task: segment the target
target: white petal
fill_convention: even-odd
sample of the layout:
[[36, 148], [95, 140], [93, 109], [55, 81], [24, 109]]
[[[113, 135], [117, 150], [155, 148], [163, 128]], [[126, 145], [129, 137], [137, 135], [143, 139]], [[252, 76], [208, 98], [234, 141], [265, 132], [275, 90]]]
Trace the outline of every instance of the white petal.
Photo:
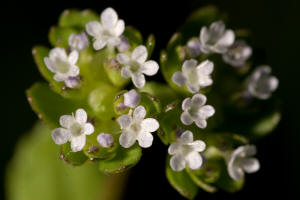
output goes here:
[[109, 37], [109, 39], [107, 41], [107, 45], [114, 47], [119, 45], [121, 41], [122, 40], [118, 37]]
[[100, 33], [101, 35], [101, 33], [103, 29], [102, 25], [98, 22], [96, 21], [92, 21], [87, 24], [86, 25], [86, 32], [90, 35], [94, 37], [98, 36]]
[[75, 122], [75, 118], [73, 116], [69, 115], [65, 115], [61, 116], [59, 121], [61, 126], [68, 129], [68, 127], [69, 129], [74, 122]]
[[75, 114], [75, 118], [77, 122], [81, 123], [85, 123], [87, 120], [87, 114], [85, 110], [83, 109], [77, 109]]
[[197, 141], [191, 142], [189, 145], [195, 150], [193, 151], [200, 152], [201, 152], [205, 150], [206, 146], [206, 145], [203, 141], [199, 140], [195, 140]]
[[99, 50], [103, 48], [104, 48], [107, 43], [105, 40], [101, 39], [96, 39], [93, 43], [93, 47], [95, 50]]
[[118, 20], [118, 21], [115, 27], [114, 26], [114, 30], [115, 36], [119, 36], [123, 33], [125, 28], [125, 24], [123, 20]]
[[52, 72], [55, 73], [56, 71], [56, 70], [52, 63], [48, 57], [45, 57], [44, 59], [44, 63], [45, 63], [47, 68]]
[[143, 106], [139, 106], [134, 110], [133, 114], [133, 118], [135, 121], [139, 121], [144, 119], [146, 115], [146, 111], [144, 107]]
[[138, 88], [140, 88], [144, 87], [145, 83], [146, 82], [145, 77], [144, 75], [139, 73], [136, 73], [132, 75], [132, 81], [134, 85]]
[[121, 64], [125, 65], [129, 63], [130, 61], [130, 59], [126, 54], [120, 53], [118, 54], [117, 55], [117, 61]]
[[158, 71], [159, 67], [158, 63], [152, 60], [150, 60], [146, 62], [141, 65], [141, 72], [149, 76], [151, 76], [155, 75]]
[[68, 78], [66, 75], [58, 73], [59, 74], [55, 74], [53, 78], [55, 80], [59, 82], [64, 81]]
[[101, 14], [101, 21], [104, 26], [108, 28], [111, 28], [115, 26], [118, 20], [118, 16], [115, 10], [109, 7], [110, 8], [106, 8]]
[[74, 77], [78, 75], [79, 75], [79, 71], [80, 71], [78, 67], [76, 65], [72, 65], [74, 66], [71, 66], [67, 74], [69, 76]]
[[226, 30], [226, 31], [222, 37], [217, 43], [217, 45], [219, 45], [228, 47], [232, 45], [235, 39], [235, 35], [233, 31], [231, 30]]
[[170, 160], [170, 164], [171, 168], [175, 171], [182, 171], [185, 167], [186, 163], [182, 155], [178, 154], [173, 156], [172, 156]]
[[124, 96], [124, 105], [131, 108], [135, 108], [139, 103], [141, 98], [141, 95], [138, 93], [137, 93], [135, 89], [134, 89], [130, 90], [131, 91], [125, 93]]
[[186, 79], [183, 74], [182, 72], [178, 71], [174, 73], [172, 77], [172, 81], [177, 85], [182, 87], [186, 83]]
[[52, 131], [52, 137], [55, 143], [59, 145], [66, 143], [70, 138], [71, 136], [71, 134], [69, 130], [62, 128], [57, 128]]
[[195, 94], [192, 98], [192, 104], [194, 105], [201, 106], [205, 104], [207, 100], [206, 96], [202, 94]]
[[180, 140], [181, 138], [184, 144], [185, 142], [185, 144], [193, 142], [193, 133], [192, 132], [187, 130], [188, 131], [183, 132], [181, 136], [180, 135]]
[[186, 73], [188, 73], [192, 70], [194, 70], [197, 64], [197, 61], [195, 59], [192, 59], [184, 61], [182, 68], [182, 72], [185, 74]]
[[187, 110], [191, 108], [192, 103], [191, 98], [185, 98], [182, 103], [182, 110], [186, 111]]
[[[200, 42], [201, 46], [205, 45], [209, 37], [207, 27], [202, 27], [200, 33]], [[205, 51], [204, 53], [206, 53]]]
[[271, 78], [270, 76], [269, 82], [269, 86], [271, 91], [273, 91], [277, 89], [279, 82], [277, 78], [273, 76]]
[[86, 136], [84, 135], [79, 135], [81, 136], [73, 137], [72, 136], [70, 143], [71, 141], [71, 148], [73, 152], [77, 152], [82, 150], [84, 148], [86, 141]]
[[94, 131], [94, 126], [90, 123], [86, 123], [86, 125], [85, 123], [83, 127], [84, 131], [84, 134], [89, 135], [93, 133]]
[[200, 115], [202, 119], [207, 119], [207, 118], [212, 116], [213, 114], [214, 116], [215, 110], [212, 106], [208, 105], [204, 105], [206, 106], [202, 106], [199, 110], [199, 117]]
[[139, 145], [140, 146], [144, 148], [147, 148], [151, 146], [153, 141], [153, 137], [151, 133], [147, 132], [141, 132], [138, 136], [137, 138]]
[[122, 147], [127, 148], [131, 147], [135, 142], [136, 140], [136, 135], [132, 133], [128, 132], [122, 132], [121, 136], [120, 134], [119, 142]]
[[201, 64], [197, 66], [197, 71], [199, 74], [208, 75], [212, 73], [214, 66], [213, 62], [209, 61], [210, 60], [206, 60], [202, 62], [201, 63]]
[[168, 153], [171, 155], [173, 155], [177, 153], [178, 151], [179, 149], [180, 151], [181, 143], [179, 142], [175, 142], [171, 144], [168, 149]]
[[159, 128], [159, 124], [157, 120], [153, 118], [146, 118], [148, 119], [144, 119], [141, 123], [141, 126], [144, 131], [147, 132], [154, 132]]
[[253, 158], [247, 158], [243, 160], [242, 163], [242, 168], [243, 168], [245, 172], [249, 173], [253, 173], [259, 170], [260, 166], [260, 164], [258, 160], [259, 159]]
[[141, 46], [136, 47], [132, 53], [131, 56], [132, 59], [140, 63], [144, 63], [147, 58], [148, 54], [146, 47], [143, 45], [139, 45]]
[[107, 148], [112, 146], [113, 144], [113, 140], [114, 142], [113, 136], [110, 134], [102, 133], [98, 135], [97, 138], [98, 143], [103, 147]]
[[194, 93], [198, 92], [200, 90], [200, 86], [198, 85], [196, 85], [188, 83], [187, 86], [187, 87], [189, 91], [189, 92]]
[[189, 125], [193, 123], [193, 120], [189, 113], [185, 111], [185, 112], [182, 113], [180, 118], [182, 123], [186, 125]]
[[68, 59], [70, 63], [71, 63], [75, 65], [78, 59], [79, 54], [78, 53], [76, 50], [73, 50], [69, 55]]
[[203, 160], [201, 156], [198, 152], [192, 152], [188, 154], [185, 159], [186, 159], [187, 165], [188, 165], [190, 169], [194, 170], [198, 169], [202, 166]]
[[131, 72], [129, 68], [129, 66], [125, 66], [121, 68], [121, 76], [124, 78], [130, 78], [131, 76]]
[[67, 55], [65, 49], [63, 48], [57, 47], [53, 49], [51, 49], [49, 54], [50, 60], [56, 60], [58, 58], [62, 60], [66, 60], [67, 59]]
[[235, 151], [236, 151], [238, 155], [243, 154], [248, 157], [253, 156], [255, 155], [257, 150], [255, 145], [246, 145], [238, 147]]
[[206, 128], [207, 124], [206, 120], [202, 119], [198, 120], [195, 121], [195, 122], [198, 127], [204, 129], [202, 128]]
[[120, 125], [121, 129], [125, 129], [125, 128], [129, 127], [132, 121], [132, 119], [130, 115], [123, 115], [119, 117], [118, 120], [118, 121]]
[[244, 172], [242, 168], [238, 166], [231, 164], [231, 165], [229, 164], [227, 168], [229, 174], [231, 178], [235, 180], [239, 180], [243, 178], [244, 176]]
[[199, 85], [203, 87], [206, 87], [212, 85], [213, 82], [209, 75], [207, 76], [202, 76], [198, 81]]

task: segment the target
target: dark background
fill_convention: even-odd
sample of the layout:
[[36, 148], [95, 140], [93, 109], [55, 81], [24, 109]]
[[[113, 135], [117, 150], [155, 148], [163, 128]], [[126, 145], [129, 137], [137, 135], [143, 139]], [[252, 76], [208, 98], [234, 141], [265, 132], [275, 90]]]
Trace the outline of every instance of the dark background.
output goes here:
[[[120, 18], [124, 19], [127, 25], [133, 25], [141, 31], [144, 37], [154, 32], [157, 43], [153, 58], [158, 60], [159, 50], [165, 47], [168, 40], [189, 14], [193, 10], [203, 5], [213, 4], [229, 14], [229, 22], [228, 27], [235, 28], [250, 28], [253, 32], [253, 40], [255, 45], [265, 49], [265, 63], [271, 65], [274, 73], [280, 80], [279, 90], [275, 93], [281, 98], [283, 103], [282, 107], [283, 117], [281, 124], [275, 132], [258, 144], [258, 157], [262, 166], [260, 171], [247, 177], [246, 184], [243, 190], [235, 194], [231, 195], [221, 192], [212, 195], [202, 192], [198, 195], [198, 199], [247, 199], [260, 198], [269, 199], [283, 194], [288, 199], [296, 199], [300, 189], [299, 184], [300, 173], [299, 156], [300, 135], [298, 123], [300, 111], [299, 101], [300, 69], [299, 61], [300, 55], [300, 11], [300, 1], [292, 0], [249, 0], [245, 1], [237, 0], [218, 0], [206, 1], [186, 0], [178, 2], [172, 1], [158, 1], [142, 0], [138, 1], [112, 0], [90, 2], [87, 0], [78, 2], [74, 1], [70, 2], [65, 1], [55, 2], [49, 0], [33, 4], [27, 1], [24, 5], [16, 2], [9, 5], [1, 5], [0, 53], [1, 109], [1, 157], [0, 167], [1, 173], [1, 180], [3, 180], [6, 164], [12, 156], [15, 145], [22, 133], [31, 128], [37, 118], [27, 102], [24, 91], [37, 81], [42, 79], [33, 61], [31, 54], [32, 45], [39, 44], [48, 45], [47, 34], [50, 26], [56, 24], [60, 13], [67, 8], [90, 8], [100, 13], [105, 8], [110, 6], [117, 10]], [[165, 155], [166, 147], [158, 140], [154, 140], [154, 148], [144, 150], [144, 155], [141, 161], [132, 171], [130, 179], [126, 189], [125, 199], [182, 199], [166, 180], [164, 170], [165, 160], [161, 157]], [[0, 199], [4, 199], [3, 195]]]

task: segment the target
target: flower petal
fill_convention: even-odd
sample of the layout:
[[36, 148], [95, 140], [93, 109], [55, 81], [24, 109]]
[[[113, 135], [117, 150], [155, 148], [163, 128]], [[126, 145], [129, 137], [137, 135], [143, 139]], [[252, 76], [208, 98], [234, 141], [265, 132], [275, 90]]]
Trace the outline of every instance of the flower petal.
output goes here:
[[125, 128], [129, 127], [132, 121], [132, 119], [130, 115], [123, 115], [119, 117], [118, 120], [119, 124], [121, 128], [121, 129], [125, 129]]
[[200, 47], [204, 45], [205, 45], [208, 40], [209, 36], [207, 26], [206, 28], [205, 26], [201, 28], [200, 35], [200, 42], [201, 46]]
[[52, 137], [55, 143], [59, 145], [66, 143], [70, 138], [71, 136], [71, 134], [69, 130], [62, 128], [57, 128], [52, 131]]
[[185, 111], [182, 113], [180, 118], [182, 123], [186, 125], [189, 125], [193, 123], [193, 119], [192, 118], [188, 112]]
[[59, 74], [55, 74], [53, 78], [55, 80], [59, 82], [64, 81], [68, 78], [66, 75], [58, 73]]
[[71, 148], [73, 152], [77, 152], [82, 150], [84, 148], [86, 141], [86, 136], [84, 135], [79, 135], [81, 136], [73, 137], [71, 139]]
[[123, 20], [118, 20], [118, 21], [115, 27], [114, 26], [114, 30], [115, 36], [119, 37], [117, 36], [119, 36], [123, 33], [125, 28], [125, 24]]
[[73, 116], [69, 115], [65, 115], [61, 116], [59, 121], [61, 126], [68, 129], [68, 127], [69, 129], [74, 122], [75, 122], [75, 118]]
[[132, 81], [134, 85], [138, 88], [140, 88], [144, 87], [146, 80], [145, 81], [145, 76], [143, 74], [139, 73], [136, 73], [132, 75]]
[[80, 71], [78, 67], [76, 65], [72, 65], [74, 66], [71, 66], [67, 74], [67, 75], [71, 77], [75, 77], [75, 76], [79, 75], [79, 71]]
[[157, 120], [153, 118], [146, 118], [148, 119], [144, 119], [141, 123], [141, 126], [144, 131], [147, 132], [154, 132], [159, 128], [159, 124]]
[[172, 156], [170, 160], [170, 164], [171, 168], [175, 171], [182, 171], [185, 167], [186, 163], [182, 155], [181, 154], [177, 154], [177, 155]]
[[171, 155], [173, 155], [177, 153], [178, 151], [179, 149], [180, 151], [181, 143], [179, 142], [174, 142], [169, 146], [168, 151], [168, 153]]
[[196, 120], [195, 123], [198, 127], [204, 129], [202, 128], [206, 128], [207, 124], [206, 120], [202, 119], [198, 120]]
[[229, 174], [231, 178], [235, 180], [239, 180], [243, 178], [244, 177], [244, 173], [243, 169], [239, 166], [235, 165], [232, 163], [230, 165], [229, 163], [227, 169]]
[[138, 136], [137, 138], [139, 145], [140, 146], [144, 148], [147, 148], [151, 146], [153, 142], [153, 135], [151, 133], [147, 132], [141, 132]]
[[86, 123], [85, 125], [84, 123], [83, 130], [84, 128], [84, 133], [85, 135], [89, 135], [93, 133], [94, 131], [94, 126], [90, 123]]
[[101, 39], [96, 39], [93, 43], [93, 47], [95, 50], [99, 50], [103, 48], [104, 48], [107, 43], [105, 40]]
[[181, 86], [181, 87], [185, 85], [186, 81], [186, 79], [183, 74], [182, 72], [178, 71], [176, 72], [172, 75], [172, 80], [176, 85]]
[[202, 62], [197, 66], [197, 72], [202, 75], [208, 75], [212, 73], [214, 66], [213, 62], [209, 61], [210, 60], [206, 60]]
[[98, 135], [97, 138], [98, 143], [103, 147], [107, 148], [112, 146], [113, 144], [114, 139], [112, 135], [110, 134], [104, 133], [102, 133]]
[[85, 110], [80, 108], [81, 109], [77, 109], [76, 111], [75, 118], [77, 122], [82, 123], [86, 123], [87, 119], [87, 114]]
[[180, 137], [180, 139], [184, 142], [182, 143], [186, 143], [185, 144], [193, 142], [193, 133], [192, 132], [187, 130], [188, 131], [183, 132]]
[[182, 103], [182, 110], [186, 111], [187, 110], [191, 108], [192, 104], [191, 98], [185, 98]]
[[147, 58], [148, 54], [146, 47], [143, 45], [139, 45], [141, 46], [136, 47], [133, 51], [131, 55], [131, 58], [136, 61], [140, 63], [144, 63]]
[[78, 51], [74, 50], [69, 54], [68, 58], [69, 62], [73, 64], [74, 65], [75, 65], [77, 61], [79, 56]]
[[205, 104], [207, 100], [206, 96], [202, 94], [195, 94], [192, 98], [192, 104], [197, 106], [201, 106]]
[[224, 34], [217, 43], [217, 45], [224, 46], [228, 47], [232, 45], [235, 39], [235, 35], [233, 31], [231, 30], [226, 30]]
[[51, 61], [48, 57], [47, 57], [44, 58], [44, 64], [45, 62], [46, 66], [51, 72], [55, 73], [56, 71], [56, 69], [53, 65]]
[[101, 35], [101, 33], [103, 29], [102, 25], [98, 22], [96, 21], [92, 21], [87, 24], [86, 25], [86, 32], [90, 35], [94, 37], [97, 37], [100, 33]]
[[185, 73], [183, 74], [191, 72], [191, 70], [194, 70], [197, 64], [197, 61], [195, 59], [192, 59], [184, 61], [182, 68], [182, 72]]
[[151, 76], [155, 75], [158, 71], [159, 67], [158, 63], [152, 60], [150, 60], [146, 62], [141, 65], [141, 72], [149, 76]]
[[130, 62], [130, 58], [125, 54], [124, 53], [121, 53], [117, 54], [117, 61], [121, 64], [125, 65], [129, 63]]
[[121, 76], [124, 78], [130, 78], [131, 76], [131, 72], [129, 66], [125, 66], [121, 68]]
[[193, 151], [200, 152], [201, 152], [205, 150], [206, 146], [206, 145], [203, 141], [199, 140], [195, 140], [197, 141], [191, 142], [189, 145], [195, 150]]
[[137, 93], [135, 89], [134, 89], [130, 90], [131, 91], [125, 93], [124, 96], [124, 105], [131, 108], [135, 108], [139, 103], [141, 98], [141, 95], [138, 93]]
[[199, 110], [199, 117], [200, 115], [202, 119], [206, 119], [212, 116], [213, 114], [214, 116], [215, 110], [212, 106], [208, 105], [204, 105], [206, 106], [202, 106]]
[[110, 8], [106, 8], [101, 14], [101, 21], [104, 26], [108, 28], [111, 28], [115, 26], [118, 20], [118, 16], [115, 10], [114, 9], [109, 7]]
[[201, 156], [198, 152], [192, 152], [188, 154], [185, 158], [186, 161], [188, 166], [189, 166], [190, 169], [194, 170], [198, 169], [202, 166], [203, 160]]
[[243, 159], [242, 164], [242, 168], [243, 168], [245, 172], [249, 173], [253, 173], [259, 170], [260, 166], [260, 164], [258, 160], [259, 159], [253, 158], [245, 158], [247, 159]]
[[200, 86], [198, 85], [196, 85], [188, 83], [187, 86], [187, 87], [189, 91], [189, 92], [194, 93], [198, 92], [200, 90]]
[[119, 138], [119, 142], [122, 147], [127, 148], [131, 147], [135, 142], [136, 140], [137, 139], [135, 134], [128, 132], [125, 131], [124, 133], [123, 131]]
[[133, 114], [133, 118], [135, 121], [139, 121], [144, 119], [146, 115], [146, 111], [144, 107], [143, 106], [139, 106], [134, 110]]
[[54, 60], [58, 59], [65, 60], [67, 59], [67, 55], [65, 49], [63, 48], [58, 47], [51, 49], [49, 54], [50, 60], [56, 61]]

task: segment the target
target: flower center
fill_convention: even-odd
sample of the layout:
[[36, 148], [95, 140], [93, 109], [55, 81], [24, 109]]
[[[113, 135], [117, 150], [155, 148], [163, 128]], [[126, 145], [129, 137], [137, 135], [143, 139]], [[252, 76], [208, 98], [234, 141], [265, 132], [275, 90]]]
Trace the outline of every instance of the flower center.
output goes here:
[[135, 133], [139, 133], [141, 129], [141, 125], [138, 123], [134, 123], [130, 126], [130, 130]]
[[64, 60], [60, 59], [57, 59], [56, 61], [56, 65], [58, 72], [62, 73], [63, 74], [68, 72], [70, 67], [70, 64]]
[[136, 61], [131, 61], [130, 64], [130, 68], [131, 72], [135, 73], [139, 71], [140, 67], [140, 64]]
[[82, 126], [78, 123], [75, 122], [75, 124], [74, 122], [70, 128], [71, 132], [73, 136], [80, 136], [81, 135], [83, 131]]
[[199, 112], [199, 107], [195, 105], [192, 105], [190, 109], [188, 111], [190, 115], [194, 118], [198, 118]]

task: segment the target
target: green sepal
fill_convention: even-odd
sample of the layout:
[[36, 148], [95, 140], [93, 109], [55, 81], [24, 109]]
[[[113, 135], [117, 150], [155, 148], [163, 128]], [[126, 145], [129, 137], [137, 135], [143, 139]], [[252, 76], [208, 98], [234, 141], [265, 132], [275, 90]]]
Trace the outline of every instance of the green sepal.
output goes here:
[[91, 21], [99, 21], [100, 19], [99, 15], [96, 13], [88, 9], [81, 11], [74, 9], [67, 9], [60, 15], [58, 24], [59, 24], [60, 27], [68, 27], [80, 29], [85, 29], [86, 24]]
[[148, 59], [150, 59], [155, 46], [155, 38], [153, 34], [149, 35], [149, 36], [146, 41], [146, 46], [148, 53]]
[[124, 86], [130, 82], [130, 79], [126, 79], [121, 76], [121, 70], [122, 66], [118, 63], [116, 59], [106, 59], [104, 63], [104, 68], [107, 75], [112, 84], [119, 88]]
[[123, 90], [118, 93], [117, 94], [115, 98], [113, 103], [114, 107], [114, 110], [117, 115], [121, 115], [128, 114], [128, 113], [130, 109], [129, 107], [125, 106], [124, 101], [124, 94], [129, 91], [125, 90]]
[[192, 181], [188, 174], [185, 170], [177, 172], [172, 170], [169, 164], [169, 158], [167, 158], [166, 169], [166, 176], [169, 182], [175, 190], [176, 190], [183, 196], [188, 199], [194, 199], [198, 192], [198, 188], [196, 184]]
[[141, 97], [140, 104], [138, 105], [141, 105], [145, 107], [147, 115], [147, 117], [154, 117], [158, 115], [161, 111], [161, 106], [159, 100], [159, 99], [154, 96], [150, 94], [145, 92], [142, 92], [140, 93]]
[[70, 144], [70, 142], [67, 142], [61, 146], [60, 158], [68, 164], [69, 164], [73, 166], [78, 166], [84, 164], [88, 159], [88, 157], [82, 152], [84, 151], [72, 152]]
[[124, 31], [123, 36], [125, 36], [128, 40], [130, 44], [130, 47], [132, 50], [139, 45], [141, 45], [143, 43], [143, 39], [141, 33], [135, 28], [131, 26], [126, 26]]
[[39, 117], [41, 119], [48, 125], [53, 128], [55, 128], [59, 126], [59, 117], [65, 114], [71, 114], [71, 113], [76, 111], [76, 109], [80, 108], [79, 104], [74, 101], [67, 99], [56, 93], [45, 83], [35, 83], [31, 88], [26, 91], [27, 98], [32, 108], [36, 113]]
[[138, 163], [142, 155], [142, 151], [140, 147], [136, 144], [135, 143], [132, 147], [128, 148], [119, 147], [117, 154], [113, 159], [101, 161], [99, 163], [99, 170], [105, 173], [106, 174], [111, 174], [109, 175], [121, 173], [129, 169]]
[[50, 30], [48, 36], [50, 42], [53, 47], [61, 47], [66, 49], [70, 47], [69, 46], [68, 40], [70, 35], [72, 34], [76, 34], [77, 32], [75, 29], [67, 27], [56, 27], [52, 26]]

